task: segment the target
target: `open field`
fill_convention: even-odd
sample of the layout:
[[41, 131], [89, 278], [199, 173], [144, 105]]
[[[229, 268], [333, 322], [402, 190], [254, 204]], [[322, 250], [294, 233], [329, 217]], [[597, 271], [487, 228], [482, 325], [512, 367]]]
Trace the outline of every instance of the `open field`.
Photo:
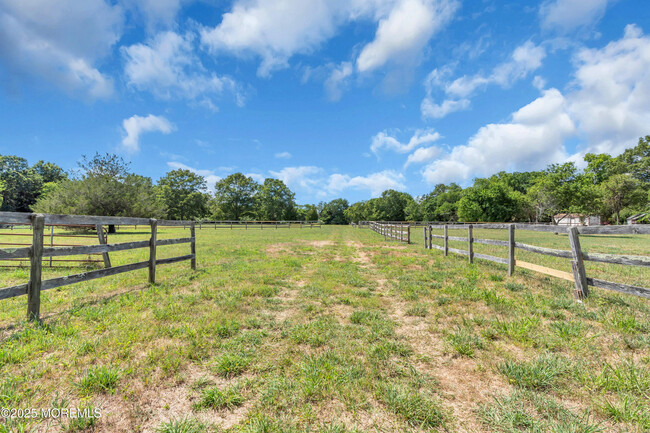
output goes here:
[[[650, 300], [594, 289], [583, 304], [572, 300], [573, 284], [519, 269], [513, 277], [506, 277], [506, 266], [479, 261], [469, 266], [466, 258], [422, 249], [422, 229], [413, 229], [413, 246], [389, 242], [370, 230], [327, 226], [311, 230], [197, 230], [198, 271], [190, 271], [188, 262], [158, 268], [157, 286], [148, 286], [146, 269], [43, 292], [41, 327], [25, 323], [26, 297], [0, 301], [0, 407], [19, 408], [81, 407], [102, 409], [100, 419], [13, 421], [0, 426], [0, 431], [195, 432], [434, 432], [650, 432]], [[585, 251], [650, 255], [650, 236], [580, 236]], [[648, 269], [586, 263], [589, 276], [648, 287]], [[517, 231], [517, 241], [569, 250], [567, 236]], [[568, 271], [568, 261], [517, 251], [520, 259]], [[27, 282], [28, 269], [0, 269], [0, 287]], [[147, 259], [147, 249], [110, 254], [114, 266]], [[128, 229], [108, 239], [112, 243], [148, 239], [148, 230]], [[160, 247], [160, 258], [186, 253], [187, 245]], [[507, 249], [476, 244], [474, 250], [505, 257]], [[158, 239], [183, 237], [182, 229], [161, 228]], [[505, 239], [505, 231], [476, 231], [475, 237]], [[44, 268], [44, 278], [78, 271]]]

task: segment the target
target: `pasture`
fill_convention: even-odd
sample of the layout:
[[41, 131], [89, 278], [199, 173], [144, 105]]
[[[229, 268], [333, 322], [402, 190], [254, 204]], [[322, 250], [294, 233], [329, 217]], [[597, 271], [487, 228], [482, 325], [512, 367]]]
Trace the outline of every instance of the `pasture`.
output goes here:
[[[41, 326], [25, 322], [25, 296], [0, 301], [0, 407], [25, 408], [100, 408], [101, 418], [11, 420], [0, 426], [0, 431], [195, 432], [562, 432], [642, 432], [650, 430], [650, 300], [597, 289], [581, 304], [572, 298], [573, 284], [518, 268], [513, 277], [506, 277], [506, 266], [476, 260], [471, 266], [463, 256], [444, 257], [440, 251], [423, 249], [422, 229], [413, 229], [411, 245], [388, 241], [370, 230], [331, 226], [310, 230], [197, 230], [197, 271], [186, 262], [159, 268], [156, 286], [147, 285], [147, 269], [42, 292]], [[584, 251], [650, 255], [650, 236], [580, 236]], [[648, 286], [649, 270], [588, 262], [588, 273], [613, 281]], [[517, 231], [517, 241], [568, 250], [566, 235]], [[570, 272], [567, 260], [517, 251], [517, 258]], [[149, 239], [148, 228], [125, 228], [108, 240], [115, 243]], [[28, 269], [0, 269], [0, 287], [27, 282]], [[146, 259], [147, 249], [110, 253], [113, 266]], [[159, 229], [158, 239], [188, 236], [185, 228]], [[506, 248], [476, 245], [475, 251], [505, 257]], [[475, 231], [477, 238], [506, 239], [506, 231]], [[79, 271], [43, 267], [44, 279]], [[161, 250], [170, 257], [184, 253], [187, 247], [174, 245]]]

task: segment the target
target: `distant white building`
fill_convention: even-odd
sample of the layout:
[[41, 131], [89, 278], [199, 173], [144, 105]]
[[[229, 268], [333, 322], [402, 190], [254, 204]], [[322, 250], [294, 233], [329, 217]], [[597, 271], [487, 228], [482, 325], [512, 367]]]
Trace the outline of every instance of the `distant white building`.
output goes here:
[[647, 221], [647, 213], [640, 213], [642, 214], [633, 215], [627, 218], [627, 224], [629, 225], [636, 224], [640, 223], [641, 220]]
[[557, 214], [553, 217], [555, 225], [566, 226], [592, 226], [601, 224], [601, 218], [598, 216], [588, 215], [573, 213], [560, 213], [562, 214]]

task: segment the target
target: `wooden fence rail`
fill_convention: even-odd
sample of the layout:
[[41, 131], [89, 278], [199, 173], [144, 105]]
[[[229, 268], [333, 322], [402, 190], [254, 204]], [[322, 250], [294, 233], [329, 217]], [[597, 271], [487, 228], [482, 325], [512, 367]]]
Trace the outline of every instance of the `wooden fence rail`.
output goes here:
[[321, 223], [318, 221], [237, 221], [223, 220], [221, 221], [200, 221], [196, 222], [197, 227], [199, 230], [212, 228], [216, 229], [220, 228], [235, 229], [267, 229], [290, 228], [321, 228]]
[[[631, 285], [606, 281], [588, 277], [585, 270], [584, 261], [590, 261], [631, 266], [650, 267], [650, 257], [645, 256], [592, 253], [587, 253], [582, 251], [579, 238], [580, 233], [587, 234], [650, 234], [650, 227], [611, 226], [593, 227], [578, 227], [562, 228], [555, 226], [520, 224], [469, 224], [465, 225], [447, 224], [441, 225], [437, 224], [424, 227], [424, 249], [441, 249], [446, 257], [449, 252], [467, 256], [470, 263], [476, 258], [508, 265], [508, 275], [512, 275], [516, 267], [520, 267], [537, 272], [574, 282], [576, 287], [574, 293], [577, 299], [582, 299], [588, 296], [590, 286], [611, 290], [643, 297], [650, 298], [650, 288], [639, 287]], [[560, 250], [525, 244], [515, 241], [515, 233], [517, 229], [525, 230], [560, 233], [565, 232], [569, 235], [570, 250]], [[515, 259], [515, 249], [556, 257], [571, 259], [572, 273], [565, 272]], [[507, 229], [509, 234], [508, 241], [489, 239], [473, 238], [473, 228], [488, 229]], [[508, 247], [508, 257], [504, 258], [472, 252], [474, 243]], [[448, 229], [467, 230], [468, 237], [448, 236]], [[467, 250], [463, 250], [449, 247], [449, 241], [467, 242]], [[433, 239], [443, 239], [443, 246], [433, 244]], [[433, 234], [434, 229], [444, 229], [444, 235]]]
[[[27, 294], [28, 302], [27, 318], [38, 321], [40, 314], [40, 295], [42, 291], [75, 283], [146, 268], [149, 268], [149, 283], [156, 284], [156, 266], [190, 260], [192, 269], [196, 269], [195, 222], [184, 222], [137, 218], [34, 214], [6, 212], [0, 212], [0, 223], [12, 223], [29, 224], [32, 228], [32, 245], [27, 248], [0, 249], [0, 259], [26, 258], [30, 259], [30, 277], [28, 283], [0, 289], [0, 300]], [[96, 225], [99, 233], [103, 225], [144, 225], [145, 223], [151, 227], [151, 238], [147, 241], [139, 241], [115, 244], [102, 243], [98, 245], [62, 247], [44, 247], [43, 242], [45, 224], [61, 224]], [[100, 253], [104, 256], [105, 269], [95, 270], [83, 273], [44, 280], [41, 279], [43, 257], [65, 256]], [[149, 259], [145, 261], [112, 267], [108, 253], [149, 247]], [[157, 246], [190, 243], [190, 254], [170, 258], [156, 259]], [[156, 239], [159, 226], [190, 226], [190, 237], [160, 240]]]
[[369, 225], [370, 229], [382, 235], [388, 239], [392, 239], [410, 244], [410, 226], [407, 224], [390, 224], [374, 222], [370, 222]]

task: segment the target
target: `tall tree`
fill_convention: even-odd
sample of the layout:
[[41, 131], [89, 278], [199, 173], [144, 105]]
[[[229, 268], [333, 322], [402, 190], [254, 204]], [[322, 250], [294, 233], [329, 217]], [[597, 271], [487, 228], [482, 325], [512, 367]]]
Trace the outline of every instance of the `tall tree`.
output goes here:
[[192, 172], [186, 169], [179, 169], [168, 172], [158, 183], [159, 197], [165, 204], [167, 211], [167, 218], [177, 220], [197, 219], [204, 216], [207, 211], [207, 207], [208, 197], [206, 193], [207, 189], [206, 181], [203, 177]]
[[601, 185], [604, 200], [606, 207], [616, 216], [616, 224], [620, 224], [620, 213], [623, 208], [627, 206], [636, 204], [642, 206], [646, 199], [646, 191], [641, 187], [641, 183], [631, 175], [623, 174], [612, 176]]
[[225, 219], [240, 220], [241, 218], [254, 215], [256, 196], [259, 190], [259, 184], [250, 177], [248, 177], [241, 173], [235, 173], [217, 182], [215, 190], [215, 203], [221, 214]]
[[640, 138], [637, 145], [633, 148], [627, 149], [618, 157], [625, 165], [628, 173], [644, 184], [650, 184], [650, 135]]
[[68, 177], [65, 171], [60, 167], [53, 163], [47, 162], [42, 161], [44, 160], [39, 160], [33, 167], [36, 172], [40, 175], [44, 183], [49, 183], [53, 182], [56, 183], [60, 182]]
[[509, 222], [515, 220], [521, 215], [522, 207], [523, 194], [514, 190], [501, 181], [494, 179], [477, 179], [473, 187], [468, 188], [459, 202], [458, 209], [458, 213], [460, 221], [473, 222]]
[[259, 189], [257, 197], [257, 208], [258, 217], [264, 220], [272, 221], [285, 220], [290, 220], [296, 217], [295, 200], [295, 194], [285, 185], [283, 181], [277, 179], [267, 178]]
[[408, 194], [391, 189], [383, 192], [379, 198], [375, 201], [375, 212], [378, 220], [387, 221], [405, 221], [406, 217], [405, 210], [410, 203], [413, 202], [413, 198]]
[[322, 209], [320, 214], [320, 218], [323, 223], [328, 224], [346, 224], [350, 221], [345, 217], [345, 211], [349, 206], [349, 202], [345, 199], [339, 198], [331, 201], [327, 203], [321, 203]]
[[422, 202], [422, 219], [429, 221], [437, 221], [452, 222], [458, 220], [458, 203], [462, 197], [463, 191], [461, 187], [454, 183], [449, 184], [451, 185], [439, 184], [435, 186], [433, 191], [423, 197]]
[[0, 155], [0, 181], [4, 183], [5, 187], [2, 193], [2, 206], [0, 210], [4, 211], [25, 212], [30, 212], [32, 207], [40, 194], [43, 184], [43, 179], [39, 173], [33, 168], [28, 165], [27, 160], [16, 156], [4, 156]]

